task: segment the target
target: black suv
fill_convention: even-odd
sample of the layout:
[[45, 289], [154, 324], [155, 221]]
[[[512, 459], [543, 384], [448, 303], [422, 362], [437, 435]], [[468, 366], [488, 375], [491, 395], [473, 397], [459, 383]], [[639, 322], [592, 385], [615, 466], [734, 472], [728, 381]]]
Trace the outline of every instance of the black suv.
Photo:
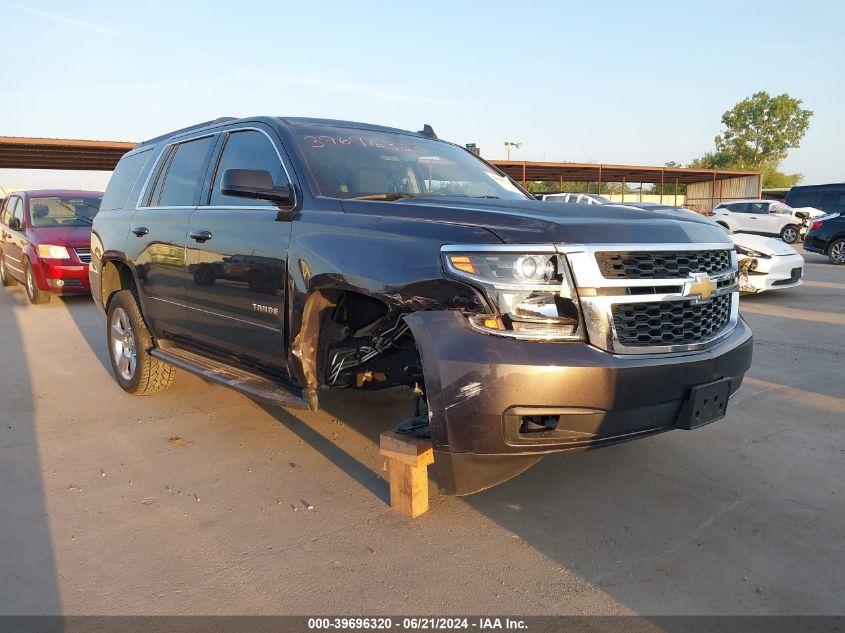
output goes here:
[[589, 449], [677, 428], [691, 429], [722, 417], [752, 360], [752, 333], [738, 314], [737, 257], [727, 233], [701, 219], [663, 219], [645, 211], [609, 205], [594, 214], [587, 205], [539, 203], [496, 168], [457, 145], [438, 140], [429, 126], [417, 133], [365, 124], [316, 119], [261, 117], [212, 121], [142, 143], [122, 158], [112, 177], [93, 227], [90, 275], [93, 295], [108, 317], [108, 345], [116, 380], [127, 393], [148, 394], [168, 387], [177, 366], [271, 403], [317, 410], [323, 389], [407, 387], [419, 395], [416, 410], [409, 404], [408, 420], [386, 421], [385, 426], [432, 438], [436, 471], [442, 491], [464, 495], [505, 480], [552, 452]]
[[839, 265], [845, 264], [845, 214], [834, 213], [811, 220], [811, 225], [805, 237], [804, 248], [808, 251], [827, 255], [831, 263]]

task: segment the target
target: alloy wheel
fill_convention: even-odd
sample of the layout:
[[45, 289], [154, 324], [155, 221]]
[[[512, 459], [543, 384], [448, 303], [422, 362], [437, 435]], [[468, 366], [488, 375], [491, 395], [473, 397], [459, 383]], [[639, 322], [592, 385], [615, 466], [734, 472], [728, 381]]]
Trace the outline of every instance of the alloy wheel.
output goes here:
[[0, 256], [0, 280], [5, 280], [6, 278], [6, 269], [4, 257]]
[[35, 295], [35, 285], [33, 273], [31, 267], [27, 265], [26, 270], [26, 282], [27, 292], [31, 300]]
[[127, 312], [122, 308], [118, 307], [113, 313], [110, 328], [110, 333], [112, 344], [112, 355], [116, 369], [122, 378], [127, 381], [132, 381], [137, 367], [137, 355], [135, 337]]
[[788, 243], [793, 243], [797, 237], [797, 233], [795, 229], [788, 228], [784, 230], [783, 236], [783, 240]]
[[839, 241], [832, 246], [830, 251], [830, 255], [833, 260], [839, 263], [845, 263], [845, 241]]

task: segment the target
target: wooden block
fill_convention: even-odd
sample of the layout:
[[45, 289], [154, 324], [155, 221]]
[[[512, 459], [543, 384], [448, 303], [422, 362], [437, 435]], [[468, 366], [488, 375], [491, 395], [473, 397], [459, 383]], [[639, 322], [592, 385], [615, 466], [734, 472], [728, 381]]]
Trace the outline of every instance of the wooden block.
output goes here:
[[395, 459], [411, 466], [429, 465], [434, 462], [433, 450], [431, 440], [396, 434], [390, 431], [381, 433], [380, 440], [380, 453], [391, 459]]
[[433, 449], [429, 440], [399, 435], [392, 432], [386, 432], [381, 435], [380, 453], [387, 457], [388, 461], [391, 506], [393, 510], [413, 518], [423, 514], [429, 509], [427, 466], [433, 462]]

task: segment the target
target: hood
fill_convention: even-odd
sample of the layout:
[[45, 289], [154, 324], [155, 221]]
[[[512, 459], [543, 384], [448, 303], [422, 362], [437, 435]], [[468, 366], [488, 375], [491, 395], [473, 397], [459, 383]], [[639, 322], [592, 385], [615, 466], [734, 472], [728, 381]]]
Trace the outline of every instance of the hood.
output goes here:
[[91, 237], [91, 227], [46, 227], [34, 228], [30, 227], [27, 232], [33, 242], [37, 244], [47, 244], [74, 247], [90, 247]]
[[762, 236], [740, 233], [730, 235], [736, 245], [750, 249], [769, 256], [785, 256], [798, 254], [796, 250], [781, 240]]
[[730, 238], [722, 229], [696, 217], [667, 214], [617, 205], [592, 205], [531, 200], [472, 199], [458, 197], [437, 198], [407, 198], [396, 201], [370, 201], [349, 199], [342, 201], [345, 212], [414, 219], [425, 221], [473, 226], [488, 229], [505, 243], [685, 243], [704, 242], [730, 244]]

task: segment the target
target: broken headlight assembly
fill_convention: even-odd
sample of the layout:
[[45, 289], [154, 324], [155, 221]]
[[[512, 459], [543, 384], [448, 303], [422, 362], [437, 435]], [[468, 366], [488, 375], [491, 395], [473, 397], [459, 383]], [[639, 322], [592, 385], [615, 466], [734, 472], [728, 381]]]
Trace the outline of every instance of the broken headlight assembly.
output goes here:
[[736, 250], [738, 254], [744, 255], [750, 257], [765, 259], [770, 259], [771, 256], [740, 245], [735, 245]]
[[469, 282], [483, 290], [495, 312], [469, 315], [468, 322], [474, 329], [490, 334], [530, 340], [563, 341], [582, 341], [577, 295], [566, 258], [551, 247], [539, 247], [485, 246], [481, 251], [477, 245], [467, 246], [449, 245], [442, 248], [444, 266], [448, 274]]

